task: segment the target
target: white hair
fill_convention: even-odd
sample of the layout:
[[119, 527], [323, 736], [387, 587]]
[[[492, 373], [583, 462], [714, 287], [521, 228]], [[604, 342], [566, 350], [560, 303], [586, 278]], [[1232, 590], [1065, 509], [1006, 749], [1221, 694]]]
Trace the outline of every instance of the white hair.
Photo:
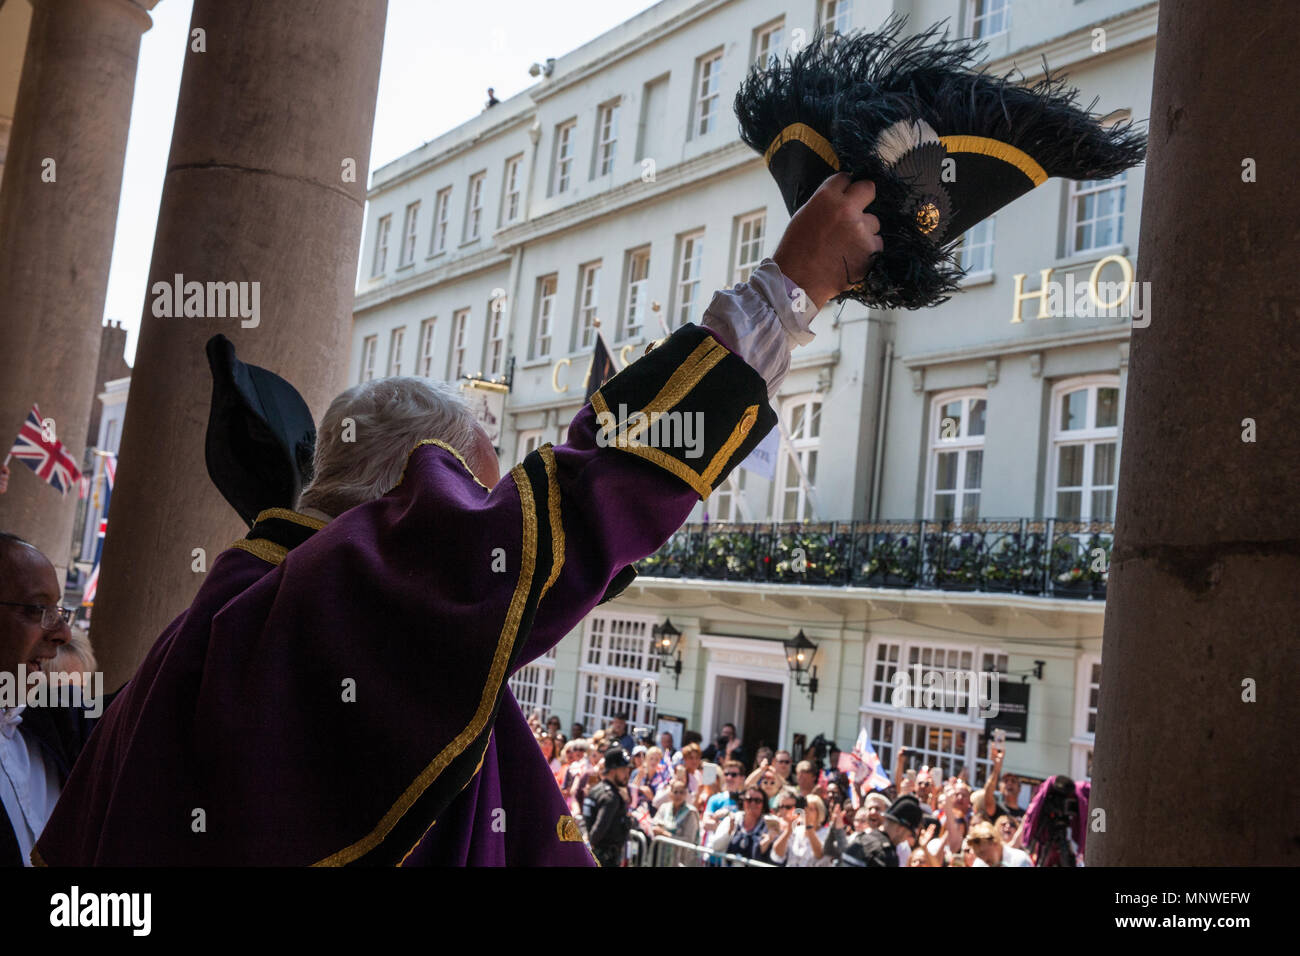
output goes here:
[[349, 388], [332, 401], [317, 431], [313, 479], [301, 494], [299, 508], [312, 508], [335, 516], [359, 504], [382, 497], [398, 483], [412, 449], [423, 439], [438, 439], [456, 449], [472, 467], [476, 466], [480, 428], [459, 391], [449, 384], [413, 377], [390, 377], [368, 381]]

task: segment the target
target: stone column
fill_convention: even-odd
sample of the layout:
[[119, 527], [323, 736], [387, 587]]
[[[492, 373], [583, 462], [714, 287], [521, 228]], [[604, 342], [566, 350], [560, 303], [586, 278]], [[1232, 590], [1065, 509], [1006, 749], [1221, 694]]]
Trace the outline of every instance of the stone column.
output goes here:
[[[204, 52], [187, 52], [120, 454], [120, 464], [91, 633], [110, 689], [127, 680], [162, 628], [190, 603], [217, 554], [242, 535], [245, 527], [206, 477], [203, 443], [211, 390], [203, 343], [218, 331], [230, 337], [242, 359], [270, 368], [297, 386], [317, 417], [345, 383], [355, 279], [386, 9], [378, 0], [335, 0], [325, 16], [317, 4], [227, 0], [195, 0], [190, 33], [200, 29]], [[249, 318], [164, 314], [175, 277], [187, 283], [242, 283], [243, 302], [258, 312]]]
[[[0, 199], [0, 442], [6, 455], [32, 404], [37, 404], [72, 458], [80, 464], [95, 391], [102, 322], [141, 34], [151, 26], [150, 11], [157, 0], [34, 0]], [[68, 564], [77, 500], [75, 489], [62, 497], [19, 463], [11, 462], [10, 492], [0, 497], [0, 529], [28, 538], [50, 558], [62, 576]]]
[[1297, 113], [1300, 71], [1286, 24], [1295, 16], [1289, 0], [1264, 0], [1242, 17], [1198, 0], [1163, 0], [1160, 10], [1137, 280], [1151, 282], [1152, 324], [1132, 332], [1115, 550], [1108, 591], [1091, 806], [1105, 813], [1105, 831], [1088, 834], [1089, 865], [1295, 865], [1300, 862], [1300, 805], [1293, 793], [1300, 721], [1300, 497], [1300, 429], [1300, 317], [1294, 285], [1300, 193], [1284, 117]]

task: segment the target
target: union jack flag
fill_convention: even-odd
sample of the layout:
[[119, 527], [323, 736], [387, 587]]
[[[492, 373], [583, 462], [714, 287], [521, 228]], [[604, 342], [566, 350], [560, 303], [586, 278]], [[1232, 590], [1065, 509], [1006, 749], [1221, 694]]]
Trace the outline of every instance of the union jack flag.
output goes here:
[[66, 495], [67, 491], [81, 479], [81, 473], [74, 460], [65, 450], [60, 441], [47, 439], [43, 430], [39, 408], [34, 404], [16, 439], [10, 454], [24, 463], [41, 478]]
[[890, 785], [890, 780], [881, 766], [880, 760], [869, 740], [867, 729], [864, 724], [861, 729], [852, 751], [840, 755], [839, 769], [848, 773], [853, 781], [855, 792], [860, 785], [873, 790], [884, 789]]

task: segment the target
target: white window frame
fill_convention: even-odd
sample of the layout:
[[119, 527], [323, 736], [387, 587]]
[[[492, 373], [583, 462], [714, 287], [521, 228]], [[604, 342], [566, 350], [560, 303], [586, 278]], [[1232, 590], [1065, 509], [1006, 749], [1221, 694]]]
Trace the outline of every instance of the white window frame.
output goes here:
[[391, 329], [389, 350], [386, 375], [390, 377], [402, 375], [402, 352], [405, 338], [406, 326], [402, 326]]
[[504, 303], [498, 309], [498, 303], [505, 299], [504, 295], [499, 298], [490, 299], [488, 308], [486, 358], [487, 378], [494, 378], [502, 374], [504, 369], [506, 317]]
[[418, 225], [418, 215], [421, 201], [417, 200], [406, 206], [403, 234], [403, 240], [399, 255], [399, 268], [410, 265], [414, 263]]
[[420, 331], [420, 338], [416, 369], [418, 375], [428, 378], [432, 378], [433, 368], [433, 346], [436, 329], [437, 317], [431, 317], [421, 322]]
[[[974, 517], [967, 519], [963, 517], [966, 495], [971, 494], [979, 495], [982, 506], [982, 487], [985, 461], [981, 461], [981, 488], [964, 488], [968, 454], [972, 451], [985, 452], [985, 434], [974, 436], [968, 434], [971, 418], [971, 407], [974, 402], [982, 400], [985, 404], [985, 433], [987, 433], [988, 405], [986, 389], [962, 389], [937, 394], [932, 398], [929, 418], [928, 469], [926, 488], [925, 514], [928, 519], [938, 520], [938, 510], [936, 505], [939, 453], [957, 452], [957, 488], [951, 494], [954, 501], [953, 521], [978, 520], [978, 507]], [[962, 417], [958, 437], [941, 439], [942, 408], [955, 401], [962, 401]]]
[[767, 68], [782, 57], [785, 51], [784, 45], [784, 30], [785, 24], [784, 17], [763, 25], [755, 31], [754, 52], [754, 64], [762, 68]]
[[600, 106], [598, 114], [597, 131], [595, 143], [595, 176], [602, 177], [612, 172], [616, 158], [618, 135], [618, 124], [621, 105], [621, 100], [615, 100]]
[[[821, 428], [820, 415], [824, 410], [824, 395], [818, 391], [790, 396], [782, 402], [781, 413], [784, 427], [777, 467], [777, 487], [774, 502], [775, 520], [780, 522], [816, 520], [814, 504], [802, 483], [797, 480], [795, 486], [787, 486], [788, 457], [795, 457], [806, 476], [809, 469], [810, 453], [820, 453]], [[798, 407], [818, 405], [817, 410], [805, 414], [804, 421], [810, 423], [806, 430], [811, 431], [811, 423], [815, 417], [817, 421], [817, 436], [797, 435], [792, 427], [795, 411]], [[788, 493], [798, 494], [794, 517], [787, 514], [785, 498]], [[816, 467], [809, 478], [814, 496], [816, 487]]]
[[990, 216], [962, 234], [955, 252], [960, 266], [970, 276], [986, 275], [993, 271], [995, 240], [995, 226], [996, 216]]
[[364, 337], [362, 343], [362, 351], [359, 378], [359, 382], [366, 382], [374, 379], [374, 366], [377, 350], [378, 334]]
[[[967, 10], [970, 36], [976, 39], [985, 39], [1006, 33], [1009, 29], [1012, 4], [1011, 0], [967, 0]], [[986, 25], [997, 20], [994, 30], [986, 30]]]
[[[998, 645], [981, 645], [942, 641], [909, 639], [901, 636], [884, 635], [869, 640], [864, 663], [861, 702], [859, 709], [873, 745], [884, 767], [892, 774], [899, 746], [907, 746], [927, 754], [950, 754], [956, 766], [947, 767], [943, 778], [958, 773], [964, 764], [970, 768], [969, 786], [976, 790], [988, 776], [992, 766], [985, 748], [981, 748], [979, 738], [985, 729], [985, 720], [978, 716], [979, 701], [959, 692], [955, 699], [942, 698], [940, 707], [911, 706], [912, 697], [904, 697], [904, 707], [892, 703], [892, 668], [906, 670], [910, 679], [913, 675], [910, 662], [912, 648], [917, 649], [919, 658], [926, 649], [931, 652], [932, 664], [922, 666], [922, 673], [928, 670], [948, 671], [952, 653], [959, 655], [956, 669], [962, 670], [960, 655], [969, 653], [971, 670], [1007, 673], [1007, 652]], [[960, 753], [931, 749], [905, 740], [904, 725], [935, 727], [945, 731], [965, 733], [964, 747]], [[879, 660], [882, 648], [895, 650], [896, 659], [883, 663]], [[891, 724], [883, 738], [873, 725], [872, 720], [880, 720], [880, 726]], [[934, 666], [933, 657], [936, 652], [943, 653], [945, 667]], [[964, 698], [965, 709], [945, 709], [950, 704], [959, 704]], [[934, 766], [934, 760], [923, 757], [921, 762]], [[879, 665], [882, 671], [878, 680], [876, 670]]]
[[701, 229], [678, 237], [677, 278], [674, 287], [674, 306], [672, 327], [676, 328], [695, 320], [698, 316], [705, 230]]
[[556, 130], [556, 156], [552, 194], [560, 194], [566, 191], [571, 183], [577, 120], [573, 119], [557, 125]]
[[[598, 612], [590, 613], [584, 622], [578, 673], [578, 694], [575, 720], [580, 720], [589, 728], [604, 727], [620, 710], [627, 710], [629, 717], [629, 733], [632, 725], [654, 725], [661, 662], [654, 651], [651, 630], [658, 621], [656, 615], [616, 614]], [[641, 667], [630, 666], [625, 662], [638, 656], [644, 661]], [[610, 694], [611, 684], [623, 695]]]
[[537, 333], [534, 358], [549, 358], [552, 349], [553, 339], [556, 292], [558, 284], [558, 274], [553, 273], [538, 278], [538, 304]]
[[[1123, 241], [1126, 204], [1127, 170], [1108, 180], [1071, 181], [1069, 185], [1067, 227], [1067, 256], [1096, 250], [1109, 249], [1122, 245]], [[1107, 217], [1079, 218], [1080, 207], [1089, 198], [1113, 191], [1118, 193], [1115, 211]], [[1101, 243], [1096, 242], [1097, 224], [1113, 219], [1115, 226], [1112, 241]], [[1093, 241], [1088, 245], [1080, 245], [1078, 241], [1078, 229], [1084, 225], [1091, 225]]]
[[757, 212], [737, 217], [735, 227], [735, 262], [733, 268], [732, 285], [745, 282], [763, 259], [766, 240], [766, 211]]
[[577, 349], [586, 349], [594, 346], [596, 339], [596, 328], [595, 321], [598, 317], [599, 292], [601, 260], [581, 265], [578, 286], [578, 308]]
[[482, 213], [483, 209], [483, 190], [485, 183], [486, 171], [480, 171], [470, 176], [468, 183], [468, 192], [464, 238], [464, 243], [471, 243], [481, 238]]
[[[1048, 492], [1044, 510], [1048, 517], [1066, 518], [1058, 514], [1059, 470], [1059, 447], [1067, 445], [1083, 445], [1085, 449], [1082, 470], [1083, 484], [1077, 489], [1080, 493], [1080, 514], [1077, 521], [1110, 520], [1115, 516], [1095, 516], [1091, 514], [1093, 492], [1100, 490], [1111, 490], [1117, 494], [1120, 463], [1120, 423], [1123, 407], [1123, 396], [1118, 375], [1096, 375], [1064, 380], [1056, 384], [1051, 391], [1049, 458], [1047, 473], [1049, 477]], [[1060, 428], [1060, 404], [1065, 395], [1083, 389], [1088, 389], [1085, 428], [1065, 431]], [[1096, 445], [1113, 443], [1116, 449], [1115, 456], [1114, 481], [1111, 485], [1093, 486], [1092, 479]], [[1095, 427], [1097, 392], [1101, 388], [1117, 389], [1117, 408], [1116, 425], [1099, 428]], [[1066, 491], [1076, 490], [1071, 486]]]
[[1070, 738], [1071, 750], [1071, 760], [1070, 777], [1077, 781], [1090, 780], [1089, 763], [1095, 747], [1095, 730], [1088, 730], [1088, 719], [1098, 711], [1091, 703], [1092, 689], [1100, 687], [1100, 673], [1095, 684], [1092, 679], [1093, 667], [1101, 668], [1101, 652], [1084, 652], [1079, 657], [1076, 669], [1075, 694], [1075, 720], [1074, 735]]
[[518, 438], [516, 463], [521, 462], [527, 455], [541, 446], [544, 442], [544, 430], [540, 428], [520, 431]]
[[535, 710], [540, 710], [545, 718], [551, 717], [554, 697], [555, 679], [556, 647], [552, 647], [543, 655], [520, 668], [508, 681], [509, 687], [525, 716], [529, 715]]
[[720, 85], [722, 68], [723, 50], [719, 49], [699, 58], [696, 71], [697, 79], [692, 111], [692, 138], [702, 137], [716, 130], [721, 98]]
[[519, 175], [522, 164], [523, 154], [506, 159], [503, 177], [502, 224], [509, 225], [519, 220], [521, 209], [521, 185], [519, 181]]
[[444, 253], [446, 249], [446, 236], [449, 219], [449, 210], [452, 187], [445, 187], [436, 194], [434, 222], [431, 237], [430, 257]]
[[627, 270], [627, 286], [625, 290], [625, 308], [619, 336], [620, 340], [637, 340], [643, 335], [645, 324], [650, 312], [649, 270], [650, 266], [651, 246], [647, 246], [628, 251]]
[[382, 275], [386, 272], [389, 236], [392, 218], [390, 214], [380, 217], [377, 222], [375, 251], [372, 266], [372, 278]]
[[452, 323], [451, 348], [449, 358], [449, 380], [458, 381], [466, 375], [465, 365], [467, 334], [468, 325], [471, 309], [465, 308], [453, 312]]
[[746, 520], [744, 501], [747, 470], [743, 468], [735, 468], [729, 474], [727, 480], [717, 486], [707, 502], [705, 509], [712, 521], [723, 523], [733, 523]]
[[847, 33], [851, 29], [852, 23], [852, 0], [823, 0], [821, 23], [824, 32], [828, 34], [833, 32], [839, 34]]

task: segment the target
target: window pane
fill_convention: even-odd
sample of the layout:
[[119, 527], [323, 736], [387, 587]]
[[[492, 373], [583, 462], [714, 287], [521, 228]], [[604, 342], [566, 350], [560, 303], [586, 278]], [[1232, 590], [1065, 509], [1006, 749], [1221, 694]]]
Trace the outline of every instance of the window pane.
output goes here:
[[1086, 404], [1088, 393], [1087, 389], [1081, 389], [1062, 396], [1060, 427], [1062, 431], [1081, 429], [1086, 428]]
[[808, 406], [805, 404], [800, 404], [795, 406], [792, 412], [792, 416], [789, 435], [792, 441], [797, 440], [803, 437], [802, 431]]
[[819, 437], [821, 404], [820, 402], [813, 402], [810, 406], [809, 433], [808, 437], [814, 438]]
[[982, 466], [982, 451], [978, 450], [967, 451], [964, 489], [977, 489], [981, 488]]
[[806, 477], [810, 485], [815, 485], [816, 480], [817, 460], [818, 454], [816, 450], [807, 452], [806, 460], [804, 464]]
[[1093, 478], [1092, 483], [1094, 487], [1115, 485], [1115, 472], [1116, 442], [1094, 444], [1094, 459]]
[[981, 436], [985, 434], [986, 400], [982, 399], [975, 399], [971, 401], [970, 412], [970, 418], [967, 430], [967, 436]]
[[976, 520], [979, 516], [979, 509], [980, 493], [966, 493], [963, 498], [963, 503], [962, 518], [966, 520]]
[[954, 518], [955, 514], [954, 509], [955, 496], [951, 493], [940, 493], [935, 495], [934, 515], [937, 520], [948, 520]]
[[962, 400], [957, 400], [944, 405], [941, 410], [939, 426], [939, 439], [955, 438], [961, 435], [962, 407]]
[[1058, 454], [1058, 461], [1057, 484], [1058, 488], [1069, 488], [1083, 486], [1083, 468], [1084, 446], [1080, 445], [1068, 445], [1059, 447]]
[[1114, 516], [1114, 490], [1105, 490], [1103, 491], [1093, 491], [1092, 496], [1092, 509], [1090, 517], [1095, 520], [1111, 520]]
[[1118, 415], [1118, 388], [1099, 388], [1097, 392], [1097, 403], [1095, 427], [1113, 427], [1117, 425]]
[[798, 491], [792, 491], [785, 494], [784, 511], [783, 510], [782, 520], [798, 520]]
[[1081, 493], [1077, 491], [1058, 492], [1057, 499], [1056, 517], [1071, 520], [1076, 520], [1080, 518]]
[[956, 488], [956, 481], [958, 452], [944, 452], [938, 454], [936, 472], [936, 490], [952, 490]]

